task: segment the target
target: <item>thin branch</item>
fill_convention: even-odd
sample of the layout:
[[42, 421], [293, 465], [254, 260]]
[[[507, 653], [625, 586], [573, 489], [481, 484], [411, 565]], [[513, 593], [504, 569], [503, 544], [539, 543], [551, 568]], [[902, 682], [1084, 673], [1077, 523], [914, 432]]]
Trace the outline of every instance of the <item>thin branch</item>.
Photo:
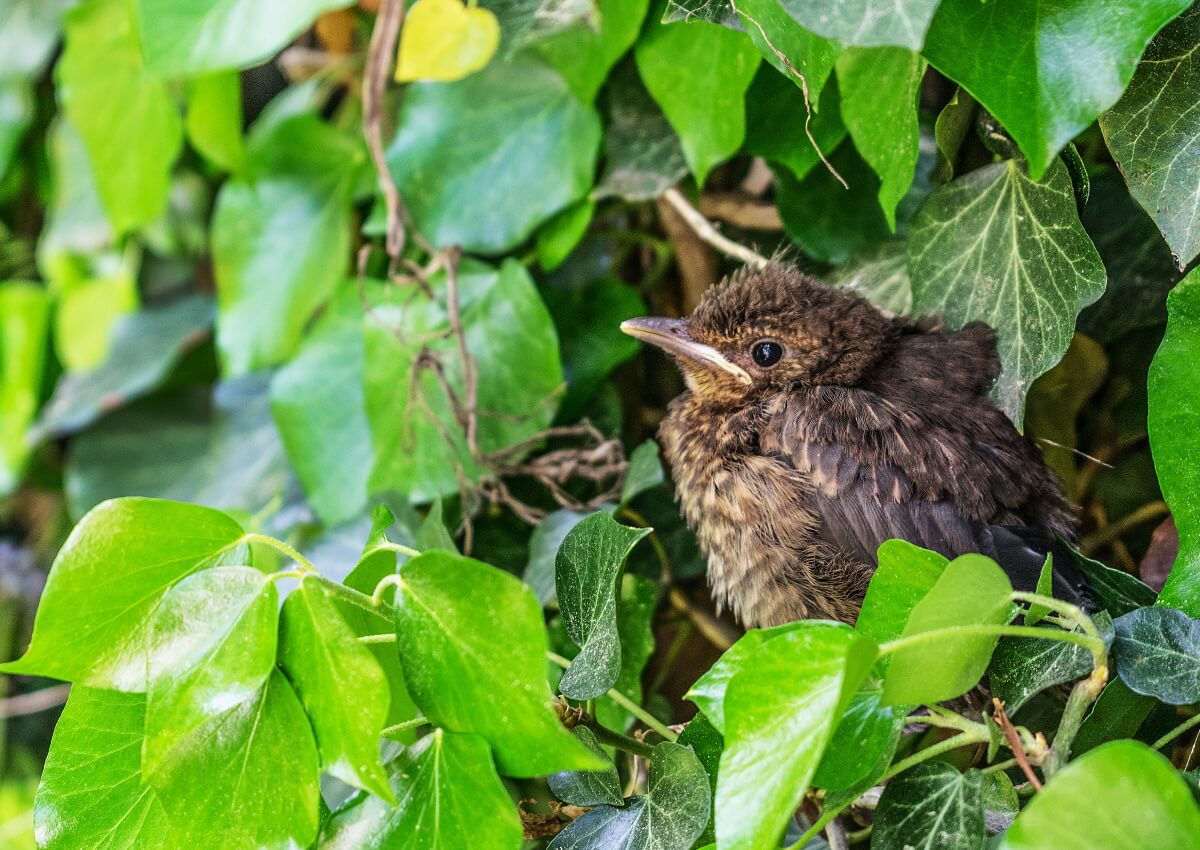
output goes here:
[[1156, 750], [1160, 749], [1190, 729], [1200, 724], [1200, 713], [1197, 713], [1165, 734], [1152, 744], [1152, 748]]
[[723, 236], [710, 221], [701, 214], [674, 186], [664, 192], [663, 197], [681, 216], [700, 238], [718, 250], [759, 270], [768, 264], [767, 258], [750, 249]]
[[[674, 741], [679, 737], [676, 733], [639, 705], [621, 692], [611, 688], [606, 695], [649, 728], [656, 732], [668, 741]], [[546, 655], [547, 659], [564, 670], [570, 667], [571, 661], [560, 655], [548, 651]]]
[[458, 291], [458, 268], [461, 257], [461, 250], [456, 247], [445, 249], [445, 257], [447, 308], [451, 330], [456, 340], [462, 364], [466, 396], [465, 409], [465, 426], [467, 445], [474, 459], [481, 460], [477, 437], [478, 423], [478, 375], [475, 361], [467, 346], [464, 328], [462, 323]]
[[1034, 772], [1015, 728], [1005, 712], [1003, 703], [997, 698], [992, 698], [995, 712], [994, 716], [1004, 735], [1011, 751], [1013, 752], [1018, 764], [1035, 790], [1040, 791], [1043, 787], [1041, 781]]

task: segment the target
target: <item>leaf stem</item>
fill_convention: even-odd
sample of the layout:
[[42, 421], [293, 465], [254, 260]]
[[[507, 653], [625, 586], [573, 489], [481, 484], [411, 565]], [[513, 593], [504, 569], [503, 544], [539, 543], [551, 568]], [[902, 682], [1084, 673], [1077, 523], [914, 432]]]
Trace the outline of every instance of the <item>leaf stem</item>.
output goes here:
[[991, 765], [980, 769], [980, 773], [985, 775], [1004, 771], [1019, 765], [1019, 761], [1016, 757]]
[[1153, 749], [1158, 750], [1188, 730], [1200, 724], [1200, 713], [1197, 713], [1169, 731], [1151, 745]]
[[423, 725], [432, 725], [430, 720], [426, 717], [422, 715], [406, 721], [390, 726], [384, 728], [381, 733], [382, 736], [386, 737], [416, 728]]
[[949, 751], [965, 746], [987, 742], [990, 737], [984, 725], [980, 724], [978, 730], [965, 731], [922, 750], [892, 765], [879, 781], [883, 782], [916, 765]]
[[1085, 647], [1095, 655], [1103, 656], [1105, 651], [1103, 640], [1072, 632], [1058, 631], [1026, 626], [987, 624], [977, 624], [942, 628], [903, 637], [879, 645], [879, 656], [884, 656], [909, 647], [958, 635], [984, 635], [1028, 637], [1072, 643]]
[[392, 619], [392, 607], [341, 583], [318, 574], [314, 577], [320, 581], [330, 595], [342, 601], [360, 608], [388, 620]]
[[[611, 688], [606, 695], [649, 728], [656, 732], [668, 741], [675, 741], [679, 736], [659, 720], [635, 702], [621, 692]], [[570, 667], [572, 661], [551, 651], [547, 651], [546, 656], [551, 662], [565, 670]]]
[[313, 564], [295, 548], [284, 542], [273, 537], [255, 532], [245, 532], [234, 545], [245, 543], [252, 544], [256, 543], [270, 547], [285, 555], [297, 564], [305, 572], [317, 573], [319, 572]]
[[598, 742], [609, 745], [633, 754], [647, 758], [653, 756], [653, 748], [649, 745], [634, 738], [612, 730], [600, 724], [592, 717], [586, 723], [587, 727], [592, 730]]
[[1080, 728], [1088, 709], [1098, 697], [1108, 680], [1108, 671], [1106, 666], [1101, 665], [1095, 669], [1090, 676], [1076, 683], [1069, 696], [1053, 742], [1041, 765], [1044, 776], [1048, 780], [1068, 761], [1073, 742]]
[[383, 633], [381, 634], [375, 634], [360, 636], [357, 638], [358, 642], [369, 645], [382, 644], [388, 644], [397, 642], [397, 637], [395, 633]]
[[390, 551], [404, 555], [410, 558], [414, 558], [422, 554], [419, 550], [403, 545], [387, 541], [374, 545], [366, 554], [370, 554], [381, 551]]
[[1077, 606], [1071, 603], [1038, 594], [1020, 591], [1014, 591], [1011, 596], [1014, 601], [1024, 602], [1031, 605], [1040, 605], [1061, 615], [1075, 625], [1099, 646], [1099, 652], [1092, 648], [1095, 669], [1107, 665], [1107, 650], [1102, 635], [1092, 619]]

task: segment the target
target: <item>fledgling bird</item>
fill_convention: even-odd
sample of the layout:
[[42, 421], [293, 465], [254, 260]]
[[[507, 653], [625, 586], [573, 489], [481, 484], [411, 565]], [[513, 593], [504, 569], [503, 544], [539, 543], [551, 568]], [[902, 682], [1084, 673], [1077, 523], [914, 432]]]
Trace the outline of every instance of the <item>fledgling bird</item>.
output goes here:
[[[669, 352], [686, 378], [687, 390], [670, 404], [659, 438], [675, 479], [682, 510], [708, 558], [712, 593], [747, 626], [769, 626], [804, 618], [830, 618], [854, 623], [876, 562], [876, 549], [887, 539], [900, 538], [950, 557], [978, 551], [999, 561], [1019, 589], [1033, 590], [1047, 553], [1059, 538], [1074, 540], [1074, 518], [1054, 473], [986, 394], [1000, 370], [993, 330], [978, 322], [953, 332], [932, 319], [891, 318], [851, 291], [833, 288], [778, 262], [758, 271], [745, 270], [709, 290], [688, 319], [642, 318], [625, 321], [621, 330]], [[1056, 556], [1055, 595], [1078, 603], [1086, 595], [1080, 575]]]

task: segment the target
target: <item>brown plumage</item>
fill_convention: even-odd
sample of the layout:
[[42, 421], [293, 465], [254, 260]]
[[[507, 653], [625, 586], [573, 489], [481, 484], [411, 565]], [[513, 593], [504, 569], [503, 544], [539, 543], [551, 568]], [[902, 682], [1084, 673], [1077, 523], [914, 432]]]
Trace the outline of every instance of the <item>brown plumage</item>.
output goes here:
[[[709, 291], [688, 320], [635, 319], [622, 329], [673, 354], [689, 388], [671, 404], [659, 436], [674, 476], [683, 512], [709, 559], [709, 577], [715, 596], [749, 626], [772, 625], [800, 618], [822, 617], [854, 622], [874, 565], [878, 544], [899, 537], [950, 557], [978, 551], [997, 559], [1020, 588], [1033, 589], [1045, 556], [1059, 538], [1074, 539], [1074, 519], [1056, 478], [1035, 449], [985, 395], [1000, 370], [992, 329], [976, 323], [954, 332], [929, 319], [890, 318], [853, 293], [828, 286], [780, 263], [740, 273]], [[1065, 599], [1081, 600], [1079, 576], [1060, 570], [1054, 590]]]

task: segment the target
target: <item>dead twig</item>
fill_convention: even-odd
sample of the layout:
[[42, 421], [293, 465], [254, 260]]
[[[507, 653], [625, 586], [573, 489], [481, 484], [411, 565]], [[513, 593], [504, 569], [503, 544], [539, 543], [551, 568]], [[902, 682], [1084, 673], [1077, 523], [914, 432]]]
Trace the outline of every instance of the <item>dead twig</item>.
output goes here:
[[1018, 765], [1024, 773], [1035, 791], [1041, 791], [1043, 786], [1033, 769], [1017, 731], [1006, 714], [1003, 703], [1000, 699], [993, 697], [994, 718], [1002, 730], [1009, 747], [1017, 761]]
[[704, 193], [700, 198], [699, 209], [702, 214], [711, 219], [719, 219], [737, 227], [756, 230], [777, 231], [783, 228], [782, 220], [776, 207], [773, 203], [761, 200], [742, 192]]
[[684, 220], [701, 239], [718, 250], [759, 270], [768, 264], [768, 259], [749, 248], [733, 241], [722, 235], [713, 224], [688, 201], [676, 187], [664, 191], [663, 198]]

